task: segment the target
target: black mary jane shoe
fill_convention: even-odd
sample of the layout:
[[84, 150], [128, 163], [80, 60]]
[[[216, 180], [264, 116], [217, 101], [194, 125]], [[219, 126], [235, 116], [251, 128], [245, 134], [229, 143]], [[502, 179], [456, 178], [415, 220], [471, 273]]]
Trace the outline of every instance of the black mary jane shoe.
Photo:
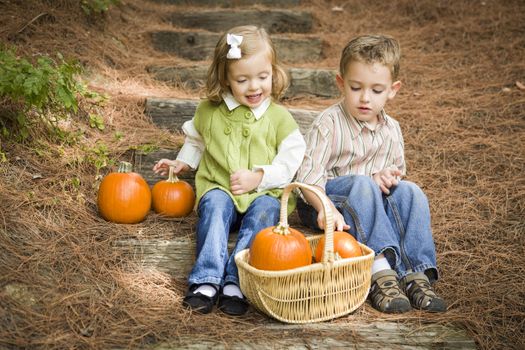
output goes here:
[[[202, 314], [206, 314], [211, 312], [218, 298], [218, 290], [212, 298], [201, 293], [193, 293], [197, 288], [203, 284], [193, 284], [187, 291], [183, 300], [183, 306], [184, 306]], [[216, 289], [216, 287], [210, 284], [212, 286]]]
[[218, 309], [225, 313], [229, 315], [236, 316], [240, 316], [246, 313], [249, 307], [249, 304], [246, 298], [240, 298], [236, 296], [231, 296], [220, 294], [218, 301]]

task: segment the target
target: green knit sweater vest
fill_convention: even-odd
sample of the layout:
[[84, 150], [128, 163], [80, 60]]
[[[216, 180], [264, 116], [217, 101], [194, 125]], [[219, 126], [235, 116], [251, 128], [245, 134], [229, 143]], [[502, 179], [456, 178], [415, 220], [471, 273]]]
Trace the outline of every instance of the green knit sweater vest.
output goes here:
[[[255, 190], [241, 195], [233, 195], [230, 191], [230, 175], [241, 168], [250, 170], [257, 165], [270, 165], [277, 153], [279, 144], [298, 127], [290, 113], [283, 107], [272, 102], [262, 117], [256, 120], [252, 111], [242, 104], [230, 112], [224, 102], [218, 105], [206, 100], [200, 103], [196, 110], [194, 120], [195, 127], [204, 140], [205, 149], [197, 171], [195, 181], [196, 185], [197, 205], [200, 199], [207, 191], [218, 188], [228, 193], [233, 200], [237, 210], [241, 213], [245, 213], [250, 204], [258, 197], [262, 195], [269, 195], [280, 199], [283, 189], [273, 189], [259, 192]], [[288, 208], [289, 213], [295, 206], [295, 198], [290, 196]]]

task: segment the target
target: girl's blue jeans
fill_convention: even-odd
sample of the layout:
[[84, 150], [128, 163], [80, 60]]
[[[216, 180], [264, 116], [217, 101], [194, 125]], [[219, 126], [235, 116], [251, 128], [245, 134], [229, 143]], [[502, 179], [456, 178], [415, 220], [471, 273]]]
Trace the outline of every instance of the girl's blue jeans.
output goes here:
[[[231, 198], [227, 193], [219, 189], [213, 189], [204, 194], [199, 203], [198, 210], [196, 260], [188, 279], [189, 285], [206, 283], [221, 286], [228, 281], [239, 285], [238, 270], [234, 260], [235, 254], [240, 251], [249, 247], [256, 234], [264, 228], [275, 225], [279, 222], [280, 206], [280, 201], [276, 198], [266, 195], [261, 196], [253, 201], [246, 212], [242, 214], [237, 211]], [[238, 229], [237, 240], [231, 255], [228, 251], [228, 239], [230, 232]]]
[[[432, 282], [438, 279], [435, 248], [431, 230], [431, 223], [429, 207], [427, 198], [421, 189], [414, 183], [407, 181], [400, 181], [397, 186], [390, 188], [390, 194], [385, 196], [371, 177], [359, 175], [348, 175], [335, 178], [327, 182], [325, 189], [327, 195], [342, 214], [346, 223], [351, 226], [350, 233], [359, 241], [367, 245], [377, 254], [383, 253], [392, 267], [401, 278], [412, 272], [425, 272]], [[299, 215], [303, 223], [308, 226], [319, 229], [317, 222], [317, 213], [314, 208], [300, 200], [298, 204]]]

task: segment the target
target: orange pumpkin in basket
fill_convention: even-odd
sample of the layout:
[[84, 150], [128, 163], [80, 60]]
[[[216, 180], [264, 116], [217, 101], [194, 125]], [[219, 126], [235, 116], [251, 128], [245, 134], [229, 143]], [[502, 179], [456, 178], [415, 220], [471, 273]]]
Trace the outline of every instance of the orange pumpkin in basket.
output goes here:
[[100, 185], [98, 192], [97, 204], [100, 213], [103, 218], [112, 222], [126, 224], [133, 224], [144, 220], [150, 209], [151, 205], [151, 192], [149, 186], [142, 176], [131, 171], [132, 165], [127, 162], [121, 162], [117, 172], [113, 172], [104, 177]]
[[170, 167], [168, 179], [157, 182], [153, 187], [152, 192], [152, 201], [154, 212], [170, 217], [185, 217], [191, 213], [195, 204], [195, 194], [191, 185], [184, 181], [178, 179], [176, 175], [173, 172], [173, 167]]
[[[334, 231], [333, 237], [334, 241], [334, 253], [336, 257], [336, 261], [338, 258], [347, 258], [360, 256], [364, 255], [357, 240], [350, 234], [346, 232], [338, 231]], [[320, 239], [316, 248], [315, 255], [315, 262], [321, 262], [324, 248], [325, 240], [325, 236], [320, 238]]]
[[254, 267], [261, 270], [271, 270], [271, 271], [291, 269], [304, 266], [311, 264], [311, 250], [308, 242], [304, 235], [297, 230], [280, 225], [266, 228], [260, 231], [254, 239], [250, 247], [249, 264]]

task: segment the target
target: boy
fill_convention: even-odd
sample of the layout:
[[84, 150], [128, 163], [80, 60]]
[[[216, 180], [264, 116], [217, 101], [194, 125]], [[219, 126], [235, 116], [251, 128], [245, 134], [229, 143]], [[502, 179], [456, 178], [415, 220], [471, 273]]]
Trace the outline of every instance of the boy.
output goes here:
[[[297, 174], [297, 181], [317, 186], [331, 199], [336, 230], [350, 229], [359, 241], [364, 243], [377, 253], [372, 268], [372, 283], [369, 297], [374, 308], [385, 313], [403, 313], [413, 308], [434, 312], [446, 311], [445, 301], [434, 292], [430, 284], [438, 279], [436, 264], [435, 249], [430, 226], [430, 213], [427, 198], [418, 186], [411, 182], [399, 179], [405, 172], [404, 145], [399, 123], [386, 114], [383, 108], [389, 100], [393, 99], [401, 86], [401, 82], [397, 80], [399, 72], [400, 49], [396, 39], [382, 35], [364, 35], [351, 40], [343, 50], [336, 82], [343, 96], [341, 101], [322, 112], [317, 118], [306, 136], [307, 148], [304, 160]], [[324, 228], [324, 216], [319, 198], [304, 190], [303, 195], [306, 202], [299, 201], [298, 206], [299, 215], [304, 224], [316, 228]]]

